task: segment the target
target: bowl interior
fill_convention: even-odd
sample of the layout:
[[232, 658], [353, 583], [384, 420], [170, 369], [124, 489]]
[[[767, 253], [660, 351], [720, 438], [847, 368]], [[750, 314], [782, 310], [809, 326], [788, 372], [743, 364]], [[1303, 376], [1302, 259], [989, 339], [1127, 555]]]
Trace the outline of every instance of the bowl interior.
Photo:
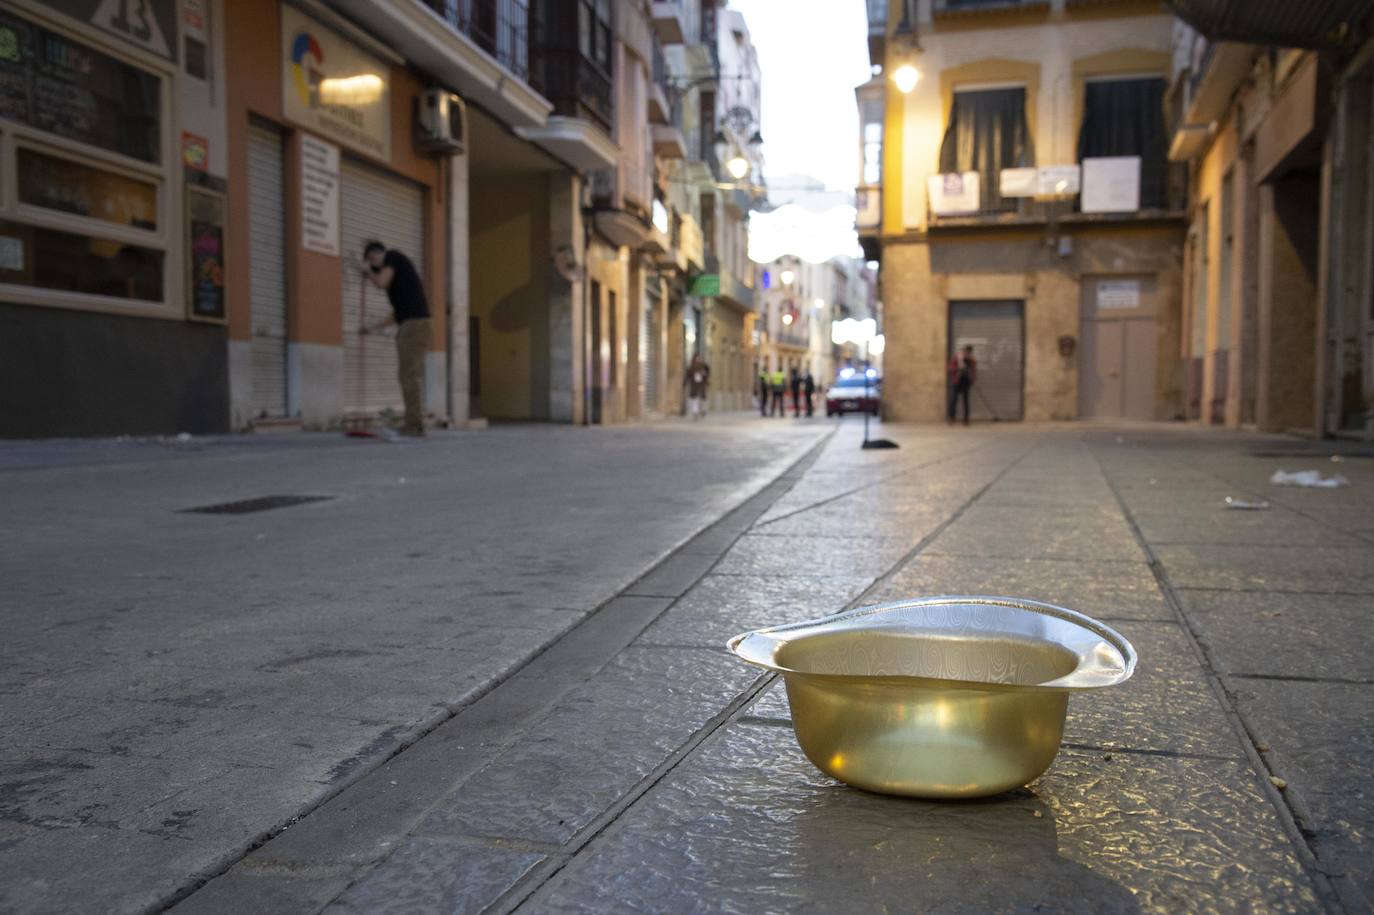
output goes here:
[[815, 631], [787, 641], [778, 648], [774, 658], [781, 667], [798, 672], [862, 677], [900, 676], [1019, 686], [1043, 685], [1070, 674], [1080, 661], [1075, 651], [1053, 641], [1001, 632], [954, 635], [884, 626]]
[[1025, 599], [993, 597], [943, 597], [918, 599], [853, 610], [825, 618], [743, 633], [730, 641], [729, 648], [742, 659], [769, 669], [814, 676], [913, 678], [1004, 689], [1091, 689], [1125, 682], [1134, 670], [1137, 655], [1129, 642], [1111, 628], [1074, 611]]

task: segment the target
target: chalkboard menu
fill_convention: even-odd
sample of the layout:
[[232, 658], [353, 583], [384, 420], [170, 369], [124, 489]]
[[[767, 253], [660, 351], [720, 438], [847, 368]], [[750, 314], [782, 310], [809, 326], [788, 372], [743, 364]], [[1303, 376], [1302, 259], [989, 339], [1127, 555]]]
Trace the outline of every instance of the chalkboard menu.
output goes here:
[[225, 224], [225, 202], [222, 194], [195, 187], [187, 187], [189, 282], [189, 314], [194, 318], [216, 321], [222, 320], [226, 317], [224, 258]]
[[48, 132], [155, 164], [160, 160], [160, 103], [161, 81], [153, 75], [9, 13], [0, 10], [0, 115]]

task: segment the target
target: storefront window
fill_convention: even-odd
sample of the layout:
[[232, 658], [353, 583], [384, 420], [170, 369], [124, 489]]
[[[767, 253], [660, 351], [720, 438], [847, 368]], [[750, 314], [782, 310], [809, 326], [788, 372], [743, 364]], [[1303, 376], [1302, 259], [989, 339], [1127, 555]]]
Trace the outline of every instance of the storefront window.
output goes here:
[[170, 230], [180, 230], [179, 220], [169, 218], [180, 198], [174, 193], [168, 200], [171, 164], [164, 150], [162, 111], [169, 76], [124, 61], [100, 49], [97, 39], [78, 40], [25, 19], [6, 8], [0, 11], [0, 128], [8, 135], [0, 150], [0, 173], [13, 176], [13, 194], [0, 201], [0, 283], [8, 300], [106, 309], [121, 302], [172, 307], [181, 297], [166, 285], [180, 277], [184, 265], [174, 257]]
[[0, 282], [44, 289], [153, 302], [163, 301], [164, 252], [155, 249], [0, 220], [0, 244], [10, 254], [0, 261]]
[[18, 197], [22, 203], [144, 230], [157, 231], [157, 186], [147, 182], [22, 147], [17, 150]]
[[161, 82], [156, 76], [100, 52], [88, 46], [5, 13], [0, 14], [0, 115], [59, 136], [154, 164], [160, 161]]

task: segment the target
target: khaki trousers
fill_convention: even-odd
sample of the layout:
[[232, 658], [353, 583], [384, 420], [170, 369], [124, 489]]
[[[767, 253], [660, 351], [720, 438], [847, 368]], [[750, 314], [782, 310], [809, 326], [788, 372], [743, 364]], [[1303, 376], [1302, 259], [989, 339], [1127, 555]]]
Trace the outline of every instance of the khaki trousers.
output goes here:
[[396, 340], [398, 359], [398, 375], [404, 402], [404, 430], [408, 432], [424, 432], [424, 399], [425, 359], [431, 344], [431, 319], [408, 319], [399, 325]]

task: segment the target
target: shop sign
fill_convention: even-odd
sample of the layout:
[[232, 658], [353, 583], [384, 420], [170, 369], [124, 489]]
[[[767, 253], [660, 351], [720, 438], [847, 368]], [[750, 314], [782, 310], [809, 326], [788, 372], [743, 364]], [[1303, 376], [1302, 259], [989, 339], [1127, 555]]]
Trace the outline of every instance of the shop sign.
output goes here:
[[339, 234], [340, 228], [340, 149], [304, 133], [301, 138], [302, 245], [305, 249], [338, 257], [340, 250]]
[[1082, 186], [1081, 211], [1085, 213], [1134, 212], [1139, 209], [1141, 160], [1139, 156], [1088, 158], [1082, 161]]
[[1098, 310], [1123, 309], [1134, 309], [1140, 306], [1140, 280], [1131, 280], [1100, 280], [1097, 285], [1097, 306]]
[[284, 110], [287, 118], [341, 144], [383, 160], [391, 158], [389, 66], [362, 51], [336, 33], [290, 6], [282, 6], [282, 41]]
[[147, 51], [172, 60], [176, 59], [177, 0], [43, 0], [44, 4], [82, 22], [89, 23]]
[[226, 315], [225, 280], [225, 201], [223, 195], [200, 188], [187, 188], [189, 284], [189, 315], [198, 320], [222, 321]]
[[720, 295], [721, 287], [721, 279], [719, 274], [703, 274], [694, 278], [689, 291], [691, 295], [712, 297]]
[[971, 171], [962, 173], [935, 174], [928, 177], [928, 189], [931, 210], [936, 216], [975, 213], [979, 210], [980, 194], [980, 176], [978, 172]]

